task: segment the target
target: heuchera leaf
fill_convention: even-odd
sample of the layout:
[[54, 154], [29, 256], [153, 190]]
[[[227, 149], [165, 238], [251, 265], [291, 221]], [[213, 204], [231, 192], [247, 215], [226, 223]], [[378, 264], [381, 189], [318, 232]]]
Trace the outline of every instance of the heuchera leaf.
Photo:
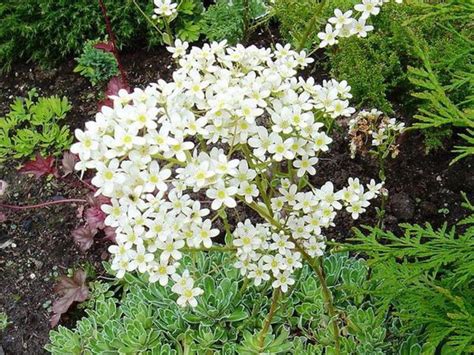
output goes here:
[[79, 159], [78, 159], [77, 155], [74, 154], [68, 151], [64, 152], [63, 157], [61, 163], [62, 163], [63, 177], [64, 177], [74, 172], [74, 168]]
[[41, 154], [37, 154], [35, 160], [30, 161], [25, 164], [19, 171], [20, 173], [25, 174], [33, 174], [36, 178], [40, 178], [41, 176], [48, 175], [53, 175], [56, 177], [58, 177], [57, 169], [54, 167], [55, 159], [50, 156], [46, 158], [42, 158]]
[[54, 302], [52, 307], [53, 315], [50, 320], [51, 327], [55, 327], [58, 323], [62, 314], [66, 313], [74, 302], [84, 302], [89, 296], [89, 290], [86, 281], [86, 274], [83, 270], [79, 269], [74, 272], [73, 278], [71, 278], [64, 276], [60, 277], [59, 281], [54, 288], [55, 293], [59, 294], [61, 297]]
[[105, 237], [102, 239], [107, 240], [113, 243], [116, 243], [116, 235], [115, 228], [108, 226], [107, 225], [104, 229]]
[[96, 229], [104, 229], [105, 227], [104, 220], [105, 222], [106, 215], [100, 208], [99, 206], [92, 206], [94, 207], [87, 208], [84, 213], [85, 218], [87, 223], [91, 228]]
[[72, 236], [74, 241], [79, 247], [82, 252], [87, 251], [92, 245], [94, 241], [94, 236], [98, 233], [97, 229], [91, 227], [91, 226], [87, 225], [79, 227], [72, 231]]
[[125, 90], [126, 92], [130, 92], [130, 88], [127, 84], [123, 82], [122, 78], [119, 76], [115, 76], [110, 79], [110, 80], [107, 86], [107, 88], [105, 92], [106, 99], [103, 100], [99, 102], [99, 110], [104, 106], [113, 107], [113, 101], [108, 97], [110, 96], [114, 96], [118, 94], [120, 90]]
[[105, 51], [106, 52], [113, 52], [114, 48], [114, 47], [113, 43], [109, 41], [110, 42], [101, 42], [94, 45], [94, 48]]

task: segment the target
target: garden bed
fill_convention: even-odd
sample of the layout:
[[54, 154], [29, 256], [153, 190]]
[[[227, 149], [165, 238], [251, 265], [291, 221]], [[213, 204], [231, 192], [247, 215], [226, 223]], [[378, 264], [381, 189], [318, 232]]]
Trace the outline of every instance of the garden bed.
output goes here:
[[[108, 258], [107, 243], [97, 241], [89, 251], [82, 254], [72, 241], [71, 232], [81, 221], [76, 217], [78, 205], [69, 204], [18, 212], [8, 212], [8, 221], [0, 227], [1, 244], [16, 244], [0, 249], [0, 266], [2, 273], [0, 307], [10, 315], [11, 326], [3, 334], [1, 343], [7, 354], [31, 353], [35, 354], [43, 352], [43, 346], [48, 342], [50, 306], [54, 298], [53, 287], [56, 275], [66, 273], [67, 269], [77, 267], [86, 262], [91, 264], [100, 275], [104, 272], [100, 263]], [[450, 166], [452, 155], [447, 151], [439, 151], [426, 155], [420, 141], [420, 133], [411, 132], [404, 135], [400, 144], [401, 154], [388, 166], [387, 175], [390, 202], [387, 209], [386, 225], [389, 230], [396, 230], [399, 223], [422, 223], [428, 220], [436, 226], [457, 221], [467, 212], [461, 208], [459, 196], [462, 190], [472, 197], [474, 193], [474, 177], [472, 173], [472, 159]], [[74, 62], [70, 60], [55, 70], [44, 70], [34, 66], [22, 65], [13, 68], [13, 72], [0, 80], [2, 110], [0, 114], [5, 114], [13, 97], [25, 95], [32, 87], [39, 88], [42, 95], [65, 95], [71, 100], [73, 108], [67, 117], [67, 123], [73, 128], [82, 128], [85, 122], [92, 119], [97, 109], [98, 90], [90, 86], [86, 80], [73, 73]], [[64, 198], [81, 198], [89, 192], [73, 177], [46, 182], [16, 173], [17, 163], [9, 162], [0, 168], [0, 176], [10, 184], [9, 198], [5, 203], [16, 205], [28, 205]], [[317, 166], [317, 178], [312, 180], [316, 187], [333, 178], [336, 186], [342, 186], [348, 177], [355, 176], [366, 182], [378, 175], [376, 164], [369, 158], [350, 159], [348, 142], [343, 132], [336, 132], [335, 139], [328, 154], [324, 155]], [[151, 52], [143, 51], [123, 55], [124, 64], [132, 87], [143, 87], [159, 79], [168, 79], [173, 65], [169, 54], [162, 48]], [[328, 238], [342, 241], [348, 237], [348, 231], [356, 224], [348, 217], [342, 217], [337, 223], [337, 228], [329, 229]], [[371, 211], [362, 217], [358, 224], [373, 225], [378, 221], [375, 212]], [[69, 316], [73, 319], [81, 315], [76, 311]], [[248, 216], [241, 215], [242, 220]]]
[[[47, 154], [55, 154], [54, 168], [39, 178], [20, 171], [34, 155], [25, 155], [17, 159], [10, 157], [0, 164], [0, 189], [5, 181], [8, 186], [5, 194], [0, 194], [0, 315], [8, 315], [7, 324], [0, 323], [0, 354], [46, 354], [45, 344], [53, 343], [59, 355], [68, 346], [67, 337], [51, 332], [51, 318], [55, 300], [57, 302], [60, 293], [55, 288], [62, 275], [72, 276], [78, 270], [86, 270], [87, 282], [83, 283], [88, 297], [95, 284], [105, 288], [90, 297], [85, 306], [71, 301], [72, 307], [63, 312], [55, 312], [60, 324], [73, 330], [85, 314], [84, 308], [90, 310], [112, 299], [118, 310], [130, 307], [130, 300], [139, 292], [141, 299], [135, 302], [142, 310], [152, 305], [147, 325], [146, 336], [164, 334], [163, 343], [158, 340], [150, 344], [132, 343], [137, 349], [185, 349], [190, 340], [190, 348], [198, 352], [231, 354], [250, 351], [287, 354], [291, 350], [271, 351], [269, 349], [291, 349], [305, 354], [339, 353], [339, 337], [343, 340], [342, 349], [363, 345], [363, 353], [386, 351], [387, 354], [398, 352], [402, 345], [407, 352], [428, 349], [426, 353], [450, 352], [450, 349], [469, 349], [472, 334], [465, 337], [459, 319], [471, 319], [468, 285], [473, 284], [469, 266], [466, 269], [458, 257], [472, 248], [472, 229], [474, 206], [474, 155], [466, 153], [463, 159], [453, 163], [460, 146], [468, 149], [465, 133], [470, 132], [469, 111], [465, 102], [470, 102], [462, 89], [468, 80], [451, 84], [450, 80], [443, 86], [437, 82], [464, 71], [444, 72], [445, 64], [434, 65], [437, 76], [431, 77], [429, 60], [436, 60], [436, 51], [441, 43], [436, 36], [430, 58], [420, 57], [417, 49], [400, 37], [401, 28], [391, 25], [395, 18], [414, 16], [409, 9], [387, 6], [387, 12], [377, 17], [381, 31], [357, 39], [366, 42], [351, 42], [353, 38], [330, 44], [332, 27], [324, 32], [305, 31], [333, 14], [334, 9], [306, 7], [292, 0], [277, 2], [271, 12], [262, 12], [266, 7], [251, 7], [244, 11], [245, 0], [227, 8], [211, 7], [210, 2], [190, 1], [195, 4], [179, 12], [183, 19], [172, 19], [173, 31], [192, 37], [193, 25], [202, 24], [203, 35], [189, 46], [201, 46], [223, 32], [229, 39], [246, 46], [254, 45], [260, 48], [272, 48], [273, 52], [277, 43], [298, 42], [302, 47], [317, 48], [310, 54], [314, 62], [297, 74], [305, 78], [314, 77], [316, 83], [322, 83], [322, 92], [325, 90], [326, 81], [336, 77], [340, 81], [347, 78], [355, 97], [349, 97], [350, 106], [358, 107], [351, 116], [332, 117], [331, 110], [323, 104], [323, 108], [315, 108], [319, 91], [312, 99], [311, 113], [327, 126], [324, 129], [332, 139], [328, 152], [310, 148], [290, 158], [276, 159], [277, 152], [264, 151], [263, 161], [249, 147], [256, 148], [245, 139], [245, 142], [234, 145], [223, 133], [218, 142], [206, 144], [230, 151], [223, 159], [239, 159], [242, 162], [248, 161], [258, 178], [247, 179], [259, 187], [254, 201], [261, 200], [261, 204], [245, 201], [242, 181], [235, 183], [237, 173], [216, 173], [224, 184], [237, 184], [239, 192], [231, 195], [237, 199], [237, 206], [223, 202], [223, 208], [210, 205], [219, 199], [208, 193], [221, 183], [205, 177], [206, 185], [190, 193], [192, 184], [186, 183], [192, 200], [201, 201], [202, 205], [212, 211], [204, 218], [217, 228], [212, 247], [206, 246], [205, 241], [194, 242], [194, 234], [205, 229], [202, 221], [194, 223], [190, 216], [187, 222], [192, 228], [193, 240], [186, 234], [185, 227], [173, 225], [177, 241], [184, 243], [183, 256], [166, 258], [166, 265], [182, 268], [167, 275], [170, 276], [170, 283], [164, 288], [148, 282], [153, 269], [151, 260], [145, 272], [133, 269], [120, 282], [104, 269], [105, 262], [109, 262], [118, 255], [108, 249], [115, 237], [105, 237], [105, 227], [113, 229], [113, 236], [118, 223], [115, 227], [104, 222], [109, 213], [100, 212], [101, 203], [110, 203], [103, 188], [90, 180], [95, 176], [91, 169], [82, 177], [79, 172], [68, 171], [61, 163], [61, 154], [71, 145], [55, 151], [53, 147]], [[150, 39], [148, 49], [132, 49], [143, 43], [143, 38], [131, 46], [129, 42], [134, 38], [126, 27], [135, 22], [136, 25], [153, 32], [158, 24], [167, 33], [170, 23], [152, 23], [151, 19], [134, 20], [135, 2], [123, 6], [131, 21], [121, 25], [113, 21], [128, 47], [120, 52], [120, 61], [114, 51], [114, 40], [89, 42], [89, 48], [100, 66], [108, 60], [112, 64], [106, 79], [90, 73], [90, 68], [78, 74], [75, 68], [83, 60], [61, 53], [63, 59], [49, 70], [27, 61], [28, 57], [14, 56], [8, 59], [13, 64], [10, 71], [0, 76], [0, 118], [10, 112], [10, 106], [16, 97], [29, 97], [31, 89], [36, 88], [39, 97], [55, 96], [67, 97], [71, 106], [60, 125], [67, 125], [73, 136], [76, 129], [85, 130], [85, 123], [94, 119], [103, 102], [105, 90], [115, 79], [125, 87], [145, 89], [151, 83], [177, 80], [173, 75], [179, 66], [164, 45], [156, 45], [157, 41], [167, 41], [166, 35]], [[352, 159], [348, 129], [362, 110], [370, 110], [379, 104], [389, 111], [394, 111], [386, 116], [404, 124], [400, 135], [386, 147], [386, 153], [400, 150], [396, 157], [387, 155], [382, 160], [386, 164], [382, 175], [380, 162], [374, 156], [381, 157], [371, 131], [365, 136], [368, 154], [362, 154], [363, 149]], [[295, 284], [275, 284], [286, 267], [266, 269], [270, 278], [256, 282], [257, 276], [249, 276], [242, 263], [240, 273], [230, 266], [248, 252], [234, 241], [242, 242], [243, 224], [248, 219], [249, 224], [267, 227], [267, 254], [255, 246], [251, 251], [256, 253], [252, 262], [267, 263], [265, 257], [286, 258], [299, 254], [304, 265], [289, 266], [289, 276]], [[335, 190], [341, 192], [348, 184], [348, 178], [357, 177], [366, 187], [356, 201], [331, 192], [336, 204], [329, 203], [329, 210], [337, 216], [323, 233], [313, 230], [303, 237], [296, 237], [296, 223], [291, 226], [291, 217], [310, 228], [310, 222], [303, 218], [321, 213], [318, 217], [320, 224], [327, 201], [322, 198], [321, 188], [326, 182], [333, 182]], [[264, 111], [252, 118], [259, 126], [285, 140], [297, 137], [305, 141], [304, 145], [317, 144], [305, 135], [304, 126], [292, 123], [288, 132], [273, 127], [278, 126], [268, 105], [273, 105], [285, 92], [269, 91]], [[284, 180], [297, 184], [307, 194], [311, 194], [315, 204], [310, 208], [310, 213], [297, 208], [287, 200], [282, 211], [271, 210], [270, 205], [286, 193]], [[95, 204], [103, 224], [87, 251], [73, 238], [73, 232], [88, 224], [87, 208]], [[180, 160], [177, 154], [164, 158], [165, 150], [154, 153], [162, 169], [166, 163], [170, 169], [192, 165], [199, 160], [188, 155]], [[315, 166], [316, 174], [296, 175], [293, 161], [312, 154], [320, 160]], [[127, 349], [129, 318], [118, 316], [113, 337], [128, 333], [110, 347], [111, 349]], [[436, 334], [444, 333], [444, 316], [453, 314], [457, 322], [433, 348], [430, 347]], [[196, 155], [207, 139], [197, 131], [186, 136], [196, 146]], [[360, 200], [368, 203], [358, 218], [351, 216], [350, 208]], [[180, 285], [175, 279], [191, 270], [191, 286], [172, 288]], [[197, 305], [192, 306], [193, 295], [178, 307], [187, 287], [192, 291], [198, 290]], [[410, 302], [421, 303], [426, 292], [430, 292], [434, 305], [428, 304], [424, 310]], [[441, 321], [435, 324], [441, 328], [426, 328], [426, 319], [421, 321], [421, 315], [435, 319], [435, 313]], [[130, 174], [121, 162], [134, 160], [118, 151], [120, 173]], [[425, 102], [430, 85], [438, 85], [434, 90], [439, 97], [430, 98], [433, 107]], [[226, 31], [226, 15], [238, 17], [231, 32]], [[377, 182], [386, 177], [384, 186], [375, 187], [375, 191], [367, 191], [372, 178]], [[402, 298], [404, 291], [410, 294], [405, 303], [383, 292], [397, 292]], [[443, 124], [430, 121], [425, 128], [421, 123], [429, 120], [419, 114], [428, 112]], [[171, 201], [169, 182], [158, 202]], [[320, 249], [321, 254], [309, 254], [311, 237]], [[162, 236], [148, 225], [142, 235], [155, 234], [156, 243]], [[78, 354], [90, 346], [100, 348], [100, 341], [88, 339], [90, 344], [84, 344]], [[160, 261], [166, 249], [159, 247], [150, 252]], [[191, 99], [190, 109], [202, 114], [197, 98]], [[132, 201], [126, 208], [136, 214], [135, 202], [131, 193], [126, 197]], [[437, 99], [449, 108], [438, 112], [433, 104]], [[275, 247], [279, 237], [291, 242], [284, 247]], [[135, 135], [143, 135], [154, 129], [144, 125]], [[154, 223], [158, 220], [158, 206], [146, 207], [152, 209]], [[91, 200], [98, 187], [104, 200]], [[97, 325], [96, 335], [106, 333], [104, 324]], [[150, 13], [153, 6], [144, 1], [137, 1]], [[206, 342], [206, 338], [226, 333], [224, 338]], [[151, 189], [150, 195], [162, 193], [158, 184]], [[236, 110], [239, 121], [244, 116], [243, 106]], [[456, 233], [443, 227], [460, 224]], [[388, 196], [385, 206], [380, 194], [386, 189]], [[462, 339], [466, 344], [458, 345], [447, 339]], [[166, 107], [160, 119], [171, 119]], [[227, 296], [220, 298], [208, 293], [210, 289], [217, 295], [221, 291]], [[430, 33], [429, 21], [419, 31]], [[307, 89], [303, 84], [294, 93], [305, 93]], [[235, 75], [239, 86], [241, 78], [249, 74], [242, 70], [242, 76]], [[329, 43], [325, 49], [319, 47], [320, 39]], [[334, 101], [347, 99], [339, 91]], [[262, 66], [269, 65], [262, 60], [261, 67], [254, 68], [258, 76]], [[88, 160], [78, 152], [75, 161]], [[428, 85], [420, 79], [430, 77], [433, 81]], [[138, 170], [141, 173], [150, 168], [144, 164]], [[125, 216], [133, 226], [136, 217]], [[371, 230], [362, 236], [354, 230]], [[180, 134], [181, 127], [172, 132], [175, 138]], [[390, 37], [393, 43], [384, 43], [384, 36]], [[190, 95], [190, 87], [178, 94]], [[30, 48], [35, 54], [41, 53], [34, 45]], [[435, 243], [448, 244], [445, 251]], [[384, 315], [376, 321], [373, 312]], [[411, 65], [427, 72], [415, 72]], [[184, 178], [171, 175], [174, 182]], [[285, 82], [293, 75], [281, 76]], [[148, 249], [148, 237], [142, 236]], [[216, 129], [206, 122], [206, 129]], [[72, 202], [60, 203], [61, 200], [72, 199]], [[98, 85], [91, 85], [92, 80], [98, 80]], [[461, 275], [459, 283], [453, 275]], [[207, 329], [215, 333], [203, 335]], [[90, 5], [89, 12], [98, 11]], [[200, 152], [208, 157], [206, 148]], [[299, 102], [284, 103], [299, 106]], [[100, 158], [111, 161], [105, 154]], [[130, 245], [138, 250], [138, 243]], [[299, 37], [292, 36], [300, 30]], [[177, 212], [182, 217], [184, 209]], [[137, 199], [144, 199], [140, 192]], [[5, 33], [0, 31], [0, 40]], [[387, 290], [379, 285], [387, 285]]]

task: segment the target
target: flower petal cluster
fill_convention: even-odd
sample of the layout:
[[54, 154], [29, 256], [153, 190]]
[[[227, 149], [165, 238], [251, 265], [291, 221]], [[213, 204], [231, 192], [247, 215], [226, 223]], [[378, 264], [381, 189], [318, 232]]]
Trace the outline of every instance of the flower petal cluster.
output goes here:
[[173, 0], [154, 0], [155, 7], [154, 12], [156, 16], [165, 17], [170, 17], [176, 13], [177, 11], [177, 4], [173, 2], [171, 1]]
[[[355, 5], [353, 10], [343, 12], [339, 9], [334, 9], [334, 16], [328, 19], [328, 21], [323, 32], [318, 33], [318, 36], [321, 41], [319, 45], [320, 48], [333, 45], [338, 43], [338, 38], [349, 37], [355, 35], [362, 38], [367, 36], [367, 32], [373, 31], [374, 27], [366, 23], [370, 16], [376, 16], [380, 11], [381, 6], [385, 3], [389, 2], [391, 0], [362, 0], [362, 2]], [[403, 0], [395, 0], [396, 3], [402, 3]], [[359, 14], [358, 18], [352, 16], [357, 14]]]
[[396, 142], [397, 137], [402, 133], [405, 128], [405, 123], [396, 121], [396, 118], [390, 118], [375, 108], [370, 111], [363, 110], [349, 121], [349, 131], [351, 156], [353, 159], [358, 151], [364, 154], [374, 148], [381, 150], [381, 153], [390, 152], [393, 159], [399, 154], [398, 146]]
[[[110, 198], [110, 204], [101, 206], [106, 215], [105, 224], [116, 229], [116, 244], [109, 249], [113, 256], [112, 267], [120, 278], [130, 271], [148, 273], [150, 282], [171, 283], [180, 305], [196, 305], [196, 297], [203, 291], [194, 286], [194, 276], [179, 267], [180, 260], [188, 249], [211, 249], [214, 239], [223, 232], [216, 227], [216, 219], [223, 218], [223, 211], [241, 204], [271, 216], [283, 224], [283, 234], [268, 225], [250, 226], [252, 233], [245, 233], [248, 222], [235, 228], [234, 237], [244, 271], [247, 262], [253, 265], [257, 250], [266, 250], [256, 264], [261, 263], [264, 272], [249, 270], [255, 280], [266, 281], [270, 270], [276, 287], [286, 288], [291, 282], [291, 271], [300, 265], [298, 253], [287, 254], [297, 246], [288, 238], [288, 229], [300, 234], [299, 240], [310, 255], [318, 255], [325, 248], [317, 228], [331, 225], [336, 211], [344, 206], [356, 218], [368, 205], [376, 190], [370, 195], [355, 179], [346, 195], [340, 190], [333, 195], [333, 188], [329, 185], [305, 194], [286, 181], [281, 184], [280, 195], [263, 204], [268, 188], [263, 183], [273, 169], [296, 169], [299, 177], [314, 173], [319, 154], [328, 150], [332, 140], [323, 130], [322, 120], [327, 117], [350, 116], [355, 110], [349, 106], [350, 88], [346, 82], [325, 81], [319, 86], [313, 79], [297, 77], [297, 71], [314, 61], [303, 52], [295, 52], [290, 47], [277, 44], [275, 50], [238, 45], [230, 48], [225, 42], [207, 44], [189, 49], [187, 43], [178, 42], [170, 49], [179, 64], [171, 82], [160, 81], [129, 93], [124, 90], [112, 97], [113, 107], [103, 107], [93, 121], [87, 122], [85, 130], [76, 130], [77, 141], [71, 149], [79, 155], [78, 170], [92, 169], [96, 173], [91, 183], [98, 188], [97, 193]], [[268, 265], [275, 265], [267, 258], [276, 258], [277, 265], [268, 270]], [[282, 211], [277, 213], [270, 211], [273, 204]]]
[[343, 209], [350, 213], [353, 219], [357, 219], [366, 209], [370, 205], [370, 201], [380, 194], [382, 189], [382, 184], [377, 184], [373, 179], [366, 187], [357, 179], [349, 178], [347, 186], [340, 190], [335, 190], [334, 185], [330, 182], [325, 183], [321, 188], [303, 192], [298, 192], [298, 187], [286, 179], [282, 180], [282, 184], [278, 189], [278, 195], [270, 200], [274, 210], [271, 217], [274, 223], [269, 222], [253, 224], [248, 219], [238, 224], [235, 230], [233, 243], [237, 248], [238, 261], [234, 265], [241, 270], [241, 275], [253, 280], [256, 286], [267, 280], [273, 279], [272, 286], [285, 292], [296, 281], [292, 277], [295, 270], [302, 267], [302, 252], [312, 257], [322, 256], [326, 247], [324, 230], [334, 225], [334, 220], [339, 212]]

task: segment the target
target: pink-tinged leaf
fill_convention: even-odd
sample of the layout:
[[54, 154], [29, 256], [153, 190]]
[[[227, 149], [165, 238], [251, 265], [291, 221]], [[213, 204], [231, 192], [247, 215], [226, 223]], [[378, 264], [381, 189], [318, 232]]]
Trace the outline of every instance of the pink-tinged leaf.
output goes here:
[[118, 95], [119, 91], [121, 90], [125, 90], [126, 92], [130, 92], [130, 88], [127, 84], [123, 82], [120, 76], [113, 76], [108, 83], [105, 93], [106, 98], [103, 100], [99, 102], [99, 109], [101, 109], [103, 105], [104, 106], [113, 107], [113, 101], [108, 97]]
[[114, 48], [114, 46], [112, 42], [101, 42], [94, 45], [94, 48], [105, 51], [106, 52], [113, 52]]
[[84, 302], [89, 296], [89, 290], [86, 281], [86, 273], [82, 270], [75, 270], [73, 277], [71, 278], [65, 276], [61, 276], [54, 288], [54, 292], [62, 296], [54, 302], [52, 308], [53, 314], [50, 320], [51, 326], [55, 327], [58, 323], [62, 314], [66, 313], [74, 302]]
[[79, 161], [78, 156], [68, 151], [64, 152], [63, 157], [61, 163], [62, 163], [63, 177], [64, 177], [74, 172], [74, 168], [77, 162]]
[[33, 174], [37, 179], [45, 175], [55, 175], [53, 176], [58, 177], [57, 171], [54, 165], [55, 159], [51, 156], [44, 158], [39, 154], [37, 154], [35, 160], [30, 161], [25, 164], [19, 171], [20, 173], [25, 174]]
[[0, 223], [2, 223], [6, 221], [7, 220], [7, 216], [2, 212], [0, 212]]
[[104, 223], [106, 216], [106, 215], [98, 206], [94, 206], [86, 209], [84, 215], [87, 223], [91, 228], [95, 229], [99, 229], [101, 230], [105, 228], [105, 224]]
[[107, 240], [113, 243], [116, 243], [116, 235], [115, 228], [108, 226], [107, 225], [104, 229], [105, 237], [102, 239]]
[[103, 195], [99, 195], [95, 196], [94, 194], [88, 194], [86, 197], [87, 202], [89, 206], [94, 207], [99, 207], [103, 205], [104, 204], [111, 204], [111, 200], [110, 198]]
[[87, 251], [92, 245], [94, 241], [94, 237], [97, 233], [97, 229], [91, 227], [87, 225], [85, 226], [79, 227], [72, 231], [72, 236], [75, 243], [79, 247], [82, 252]]
[[108, 96], [117, 95], [122, 89], [128, 92], [130, 92], [130, 88], [127, 84], [123, 82], [121, 77], [119, 76], [115, 76], [110, 79], [110, 80], [107, 86], [107, 89], [105, 93], [107, 97]]

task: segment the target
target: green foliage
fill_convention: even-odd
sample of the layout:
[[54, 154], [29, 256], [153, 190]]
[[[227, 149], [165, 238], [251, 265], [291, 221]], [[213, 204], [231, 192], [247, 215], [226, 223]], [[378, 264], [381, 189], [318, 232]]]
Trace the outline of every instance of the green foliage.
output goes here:
[[39, 151], [44, 156], [52, 154], [58, 154], [69, 147], [72, 142], [72, 138], [68, 126], [60, 125], [60, 121], [64, 119], [71, 106], [66, 97], [60, 98], [56, 96], [38, 98], [37, 91], [33, 89], [28, 94], [28, 98], [18, 98], [11, 104], [9, 113], [4, 117], [0, 117], [0, 161], [9, 158], [23, 158], [30, 157]]
[[[105, 22], [103, 18], [97, 1], [79, 0], [74, 1], [66, 0], [44, 0], [26, 1], [6, 0], [1, 2], [0, 9], [0, 70], [9, 70], [13, 62], [22, 59], [49, 66], [55, 64], [68, 55], [79, 55], [87, 38], [103, 38], [106, 34]], [[135, 48], [144, 44], [153, 45], [160, 43], [160, 39], [152, 27], [138, 12], [132, 1], [124, 1], [104, 0], [119, 47], [125, 46]], [[154, 7], [153, 1], [143, 0], [137, 0], [147, 14], [151, 14]]]
[[[167, 44], [171, 44], [170, 34], [184, 41], [193, 42], [199, 39], [201, 32], [201, 16], [204, 9], [201, 0], [183, 0], [178, 2], [177, 13], [167, 21], [172, 23], [171, 24], [167, 24], [163, 18], [158, 18], [156, 21], [158, 28], [163, 31], [162, 36], [163, 42]], [[167, 27], [169, 25], [172, 32], [168, 33]]]
[[355, 239], [356, 245], [346, 247], [352, 250], [360, 251], [368, 256], [373, 279], [378, 285], [370, 291], [381, 313], [392, 308], [402, 323], [402, 330], [409, 332], [421, 331], [420, 338], [424, 341], [423, 353], [461, 354], [474, 352], [474, 336], [471, 331], [474, 326], [474, 292], [472, 286], [474, 271], [474, 214], [470, 217], [459, 223], [458, 230], [454, 227], [448, 228], [446, 224], [438, 229], [434, 229], [429, 223], [424, 226], [406, 224], [400, 225], [405, 233], [401, 236], [375, 228], [368, 228], [368, 234], [357, 230]]
[[74, 72], [78, 72], [83, 76], [90, 80], [93, 86], [94, 85], [106, 83], [109, 79], [119, 73], [117, 62], [113, 54], [93, 47], [93, 46], [101, 41], [95, 40], [97, 41], [86, 41], [83, 52], [79, 58], [75, 58], [78, 64], [74, 69]]
[[6, 329], [9, 324], [8, 315], [4, 312], [0, 312], [0, 331], [2, 331]]
[[414, 37], [414, 51], [422, 63], [420, 67], [409, 67], [409, 79], [415, 86], [417, 91], [412, 95], [421, 101], [418, 114], [414, 116], [418, 121], [413, 126], [427, 131], [425, 143], [428, 148], [438, 148], [440, 142], [431, 140], [433, 133], [442, 130], [450, 132], [452, 127], [460, 127], [466, 130], [459, 135], [466, 143], [466, 145], [456, 147], [455, 151], [458, 155], [453, 162], [468, 156], [474, 154], [474, 112], [472, 108], [474, 101], [474, 66], [472, 62], [474, 52], [473, 48], [474, 42], [470, 39], [465, 31], [457, 31], [453, 26], [444, 28], [447, 37], [451, 40], [449, 45], [442, 47], [453, 53], [444, 54], [440, 57], [445, 59], [440, 59], [433, 53], [438, 53], [438, 49], [429, 49], [428, 44]]
[[[278, 307], [269, 330], [261, 345], [260, 334], [264, 318], [270, 308], [270, 282], [255, 288], [240, 280], [239, 271], [232, 266], [234, 260], [231, 255], [223, 253], [195, 253], [190, 257], [186, 256], [182, 261], [182, 267], [204, 276], [197, 280], [197, 285], [206, 292], [198, 298], [198, 306], [194, 309], [180, 307], [175, 303], [176, 295], [167, 287], [149, 283], [143, 275], [126, 274], [123, 280], [112, 283], [95, 282], [91, 284], [91, 298], [84, 305], [86, 316], [79, 321], [72, 330], [62, 326], [50, 333], [50, 344], [45, 348], [54, 354], [137, 353], [163, 354], [206, 353], [235, 354], [281, 353], [318, 354], [332, 351], [332, 336], [327, 326], [329, 320], [325, 314], [321, 288], [313, 273], [306, 267], [302, 270], [298, 283], [289, 294], [284, 296]], [[342, 350], [346, 353], [363, 354], [375, 354], [395, 348], [387, 339], [386, 318], [378, 315], [371, 303], [361, 298], [361, 289], [370, 282], [366, 261], [351, 258], [346, 254], [330, 255], [325, 261], [325, 268], [330, 286], [337, 299], [336, 306], [347, 321], [347, 325], [343, 330]]]
[[[273, 7], [275, 17], [279, 23], [280, 32], [284, 39], [295, 47], [297, 47], [302, 39], [309, 23], [310, 23], [314, 15], [320, 13], [320, 2], [313, 0], [276, 0]], [[304, 45], [305, 48], [310, 48], [318, 39], [317, 35], [318, 31], [311, 31], [305, 44]], [[317, 20], [317, 24], [321, 25], [327, 20], [322, 13], [321, 15]]]
[[[352, 37], [340, 39], [334, 50], [328, 49], [330, 72], [337, 80], [347, 80], [352, 89], [353, 98], [352, 102], [359, 107], [375, 107], [387, 113], [393, 112], [393, 108], [389, 98], [393, 96], [398, 96], [398, 100], [403, 100], [408, 112], [409, 110], [409, 96], [404, 94], [407, 90], [409, 83], [406, 76], [406, 63], [410, 60], [408, 43], [403, 22], [411, 13], [413, 9], [407, 5], [385, 4], [378, 16], [371, 18], [375, 30], [365, 38]], [[347, 5], [342, 9], [349, 9], [352, 7]], [[331, 4], [332, 9], [337, 6]]]
[[[217, 0], [216, 3], [207, 8], [203, 15], [202, 22], [202, 34], [210, 41], [220, 41], [225, 39], [232, 45], [240, 41], [246, 36], [245, 27], [244, 0]], [[249, 20], [253, 20], [263, 15], [266, 11], [266, 7], [263, 0], [248, 0], [248, 14]]]

